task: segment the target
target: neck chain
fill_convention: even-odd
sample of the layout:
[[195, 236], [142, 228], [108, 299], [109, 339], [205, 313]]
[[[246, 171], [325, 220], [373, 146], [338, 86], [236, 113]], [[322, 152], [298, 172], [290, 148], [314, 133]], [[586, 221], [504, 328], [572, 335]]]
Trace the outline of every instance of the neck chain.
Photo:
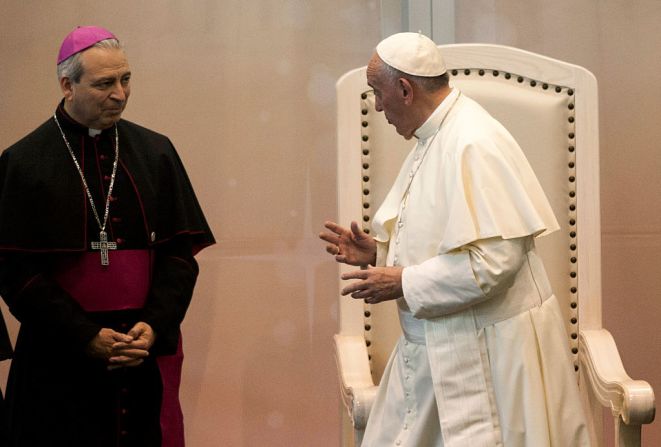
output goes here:
[[54, 113], [53, 117], [68, 150], [77, 169], [88, 198], [96, 221], [100, 230], [100, 241], [91, 243], [91, 248], [95, 250], [100, 250], [101, 258], [101, 265], [109, 265], [108, 250], [113, 250], [117, 248], [116, 242], [108, 242], [105, 229], [108, 219], [109, 213], [110, 199], [114, 185], [118, 163], [118, 155], [119, 151], [117, 126], [115, 123], [115, 155], [111, 177], [105, 204], [105, 210], [102, 222], [100, 219], [90, 190], [86, 181], [84, 174], [76, 157], [55, 114]]

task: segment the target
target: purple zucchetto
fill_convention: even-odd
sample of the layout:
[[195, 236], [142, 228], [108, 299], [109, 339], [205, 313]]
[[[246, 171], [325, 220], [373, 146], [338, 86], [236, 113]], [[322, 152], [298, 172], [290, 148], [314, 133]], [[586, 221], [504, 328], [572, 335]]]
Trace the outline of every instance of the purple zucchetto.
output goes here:
[[75, 54], [86, 49], [103, 40], [110, 39], [117, 39], [109, 30], [95, 26], [79, 26], [66, 36], [61, 45], [57, 60], [58, 65], [63, 61]]

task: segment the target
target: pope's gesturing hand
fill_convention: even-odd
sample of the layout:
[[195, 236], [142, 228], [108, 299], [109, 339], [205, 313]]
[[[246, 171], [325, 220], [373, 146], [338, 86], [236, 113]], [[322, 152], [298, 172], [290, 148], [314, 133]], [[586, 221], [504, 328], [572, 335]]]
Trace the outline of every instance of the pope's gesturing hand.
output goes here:
[[375, 264], [376, 260], [376, 243], [374, 239], [358, 227], [358, 222], [352, 221], [350, 229], [345, 228], [333, 222], [328, 221], [323, 225], [331, 232], [323, 232], [319, 234], [320, 238], [329, 243], [326, 247], [326, 251], [335, 257], [335, 261], [352, 265], [364, 267]]
[[394, 267], [370, 267], [366, 269], [356, 270], [342, 274], [341, 279], [346, 280], [357, 279], [343, 289], [340, 294], [345, 295], [351, 294], [352, 297], [358, 299], [364, 299], [366, 303], [375, 304], [384, 301], [396, 299], [403, 295], [402, 284], [402, 274], [403, 268], [398, 266]]
[[349, 229], [340, 226], [334, 222], [327, 221], [324, 225], [331, 232], [323, 232], [319, 234], [320, 238], [328, 243], [325, 250], [335, 257], [335, 261], [361, 267], [362, 269], [344, 273], [341, 278], [345, 280], [357, 280], [346, 286], [342, 291], [342, 295], [350, 295], [357, 299], [363, 299], [368, 303], [373, 304], [388, 300], [396, 299], [402, 296], [402, 267], [370, 267], [376, 263], [376, 241], [359, 227], [357, 222], [353, 221]]

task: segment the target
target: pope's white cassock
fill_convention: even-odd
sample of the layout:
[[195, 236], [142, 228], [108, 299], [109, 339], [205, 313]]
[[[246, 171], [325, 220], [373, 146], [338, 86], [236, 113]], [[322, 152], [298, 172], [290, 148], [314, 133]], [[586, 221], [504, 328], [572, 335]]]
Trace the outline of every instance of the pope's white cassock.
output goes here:
[[521, 150], [507, 130], [474, 101], [454, 89], [416, 133], [418, 143], [404, 163], [393, 186], [373, 220], [377, 244], [377, 265], [403, 266], [403, 297], [397, 300], [403, 334], [388, 362], [363, 440], [363, 447], [401, 446], [490, 447], [570, 447], [590, 445], [558, 301], [551, 290], [542, 262], [536, 253], [534, 239], [559, 229], [544, 193]]

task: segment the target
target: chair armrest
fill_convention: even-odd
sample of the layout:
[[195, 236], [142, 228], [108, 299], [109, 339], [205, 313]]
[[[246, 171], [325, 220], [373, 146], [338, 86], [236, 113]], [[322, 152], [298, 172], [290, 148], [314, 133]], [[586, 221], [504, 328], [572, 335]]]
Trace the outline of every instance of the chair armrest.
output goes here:
[[360, 430], [365, 428], [378, 388], [374, 383], [371, 374], [368, 354], [364, 337], [356, 335], [344, 335], [336, 334], [334, 338], [335, 342], [335, 354], [341, 385], [342, 398], [354, 428]]
[[579, 348], [580, 364], [596, 397], [603, 406], [610, 407], [614, 417], [620, 416], [626, 425], [639, 425], [651, 423], [655, 416], [655, 401], [653, 389], [648, 382], [641, 380], [633, 380], [626, 374], [618, 351], [612, 335], [605, 329], [580, 331]]

